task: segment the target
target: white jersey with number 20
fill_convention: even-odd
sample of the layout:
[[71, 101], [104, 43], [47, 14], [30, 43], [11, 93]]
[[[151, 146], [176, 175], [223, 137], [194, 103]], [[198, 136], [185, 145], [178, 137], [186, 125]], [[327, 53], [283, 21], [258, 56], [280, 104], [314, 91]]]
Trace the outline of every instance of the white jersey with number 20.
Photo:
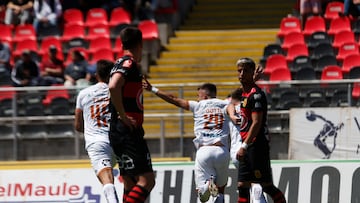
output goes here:
[[229, 137], [229, 117], [227, 116], [225, 106], [229, 103], [228, 101], [227, 101], [214, 98], [210, 99], [202, 100], [198, 102], [194, 101], [189, 101], [189, 105], [190, 109], [193, 113], [194, 119], [194, 126], [195, 138], [193, 141], [197, 149], [198, 148], [203, 145], [210, 145], [220, 141], [225, 147], [229, 147], [228, 141]]

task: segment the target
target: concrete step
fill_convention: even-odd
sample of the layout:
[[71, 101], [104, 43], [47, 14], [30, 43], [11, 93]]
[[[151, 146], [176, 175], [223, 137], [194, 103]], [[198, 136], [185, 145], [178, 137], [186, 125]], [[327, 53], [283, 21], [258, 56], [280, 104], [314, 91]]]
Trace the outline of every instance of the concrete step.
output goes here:
[[[161, 58], [175, 58], [179, 59], [192, 58], [206, 58], [210, 59], [213, 57], [234, 57], [238, 58], [243, 57], [250, 57], [254, 58], [254, 60], [260, 59], [263, 53], [263, 50], [258, 48], [259, 49], [253, 50], [255, 49], [241, 49], [225, 50], [221, 51], [217, 50], [196, 50], [189, 52], [191, 51], [176, 51], [162, 52], [161, 54]], [[234, 63], [236, 62], [235, 60]]]

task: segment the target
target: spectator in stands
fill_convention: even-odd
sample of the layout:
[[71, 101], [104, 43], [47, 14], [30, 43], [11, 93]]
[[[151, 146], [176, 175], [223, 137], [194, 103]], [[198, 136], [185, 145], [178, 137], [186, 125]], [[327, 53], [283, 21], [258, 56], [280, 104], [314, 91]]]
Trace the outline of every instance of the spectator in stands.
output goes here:
[[38, 31], [40, 26], [46, 28], [50, 26], [57, 26], [60, 18], [62, 14], [62, 6], [59, 0], [35, 0], [34, 3], [34, 15], [33, 24], [36, 31]]
[[349, 16], [349, 15], [358, 17], [360, 14], [360, 0], [344, 0], [344, 15]]
[[322, 4], [321, 0], [300, 0], [300, 18], [301, 16], [302, 27], [304, 27], [305, 22], [307, 18], [308, 17], [312, 15], [321, 15], [322, 13]]
[[88, 71], [88, 63], [87, 61], [81, 52], [77, 50], [76, 50], [71, 53], [72, 61], [65, 69], [64, 75], [65, 79], [64, 85], [69, 86], [77, 85], [82, 86], [86, 86], [90, 84], [91, 75]]
[[21, 58], [16, 62], [11, 74], [11, 78], [14, 86], [18, 87], [25, 86], [34, 86], [38, 85], [39, 79], [39, 68], [36, 62], [32, 59], [30, 50], [24, 50], [21, 55]]
[[10, 0], [8, 4], [7, 4], [5, 16], [5, 24], [9, 24], [7, 25], [14, 24], [24, 24], [28, 23], [32, 21], [32, 14], [31, 16], [33, 9], [33, 0]]
[[123, 6], [123, 1], [121, 0], [105, 0], [101, 2], [103, 2], [103, 3], [101, 7], [103, 8], [110, 14], [112, 10], [113, 9], [117, 7], [119, 7]]
[[43, 86], [47, 86], [55, 84], [63, 84], [64, 82], [64, 73], [65, 67], [63, 61], [58, 58], [57, 55], [58, 51], [56, 47], [52, 45], [52, 46], [49, 47], [49, 56], [45, 60], [44, 59], [40, 65], [40, 74], [41, 78], [39, 84], [39, 85]]
[[11, 55], [9, 46], [6, 43], [0, 42], [0, 74], [3, 75], [8, 75], [10, 78], [10, 69], [11, 71], [10, 63], [10, 59]]
[[7, 3], [8, 3], [8, 0], [0, 0], [0, 23], [4, 23], [5, 12]]
[[141, 20], [150, 19], [154, 19], [154, 13], [152, 9], [152, 1], [150, 0], [123, 0], [125, 8], [128, 10], [133, 18], [133, 23], [136, 24]]

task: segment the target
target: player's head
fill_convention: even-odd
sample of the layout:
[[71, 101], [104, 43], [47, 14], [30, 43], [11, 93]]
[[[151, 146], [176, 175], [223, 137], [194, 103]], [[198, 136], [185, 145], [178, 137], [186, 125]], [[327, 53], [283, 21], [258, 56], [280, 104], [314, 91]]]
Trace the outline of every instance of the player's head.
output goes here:
[[211, 98], [216, 98], [217, 90], [216, 85], [215, 85], [211, 83], [205, 83], [199, 87], [198, 90], [198, 101], [203, 100]]
[[246, 58], [241, 58], [237, 61], [236, 66], [237, 64], [238, 78], [241, 83], [253, 83], [254, 81], [253, 76], [254, 78], [254, 74], [256, 67], [255, 63], [252, 59], [248, 58], [244, 57]]
[[114, 65], [114, 63], [108, 60], [98, 60], [96, 66], [96, 77], [98, 81], [107, 83], [109, 82], [110, 72]]
[[239, 88], [235, 90], [231, 93], [231, 99], [232, 103], [239, 103], [241, 100], [242, 95], [243, 91], [243, 90]]
[[127, 27], [123, 29], [122, 29], [120, 33], [120, 37], [122, 42], [123, 49], [126, 50], [131, 50], [136, 48], [140, 45], [142, 45], [142, 33], [138, 28], [134, 27]]

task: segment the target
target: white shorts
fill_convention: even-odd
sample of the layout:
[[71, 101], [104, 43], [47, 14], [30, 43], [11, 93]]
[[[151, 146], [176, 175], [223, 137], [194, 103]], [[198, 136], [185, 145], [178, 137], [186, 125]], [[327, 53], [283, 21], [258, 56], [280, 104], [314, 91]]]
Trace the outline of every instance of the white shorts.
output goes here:
[[223, 186], [227, 184], [230, 156], [229, 150], [225, 147], [217, 146], [203, 146], [198, 149], [196, 153], [195, 164], [195, 183], [197, 187], [203, 185], [206, 181], [210, 179], [211, 175], [213, 175], [215, 182], [217, 186]]
[[109, 143], [103, 142], [95, 142], [97, 143], [93, 143], [86, 148], [87, 152], [91, 162], [91, 164], [94, 170], [96, 175], [105, 168], [112, 168], [112, 160], [113, 152], [111, 147]]

